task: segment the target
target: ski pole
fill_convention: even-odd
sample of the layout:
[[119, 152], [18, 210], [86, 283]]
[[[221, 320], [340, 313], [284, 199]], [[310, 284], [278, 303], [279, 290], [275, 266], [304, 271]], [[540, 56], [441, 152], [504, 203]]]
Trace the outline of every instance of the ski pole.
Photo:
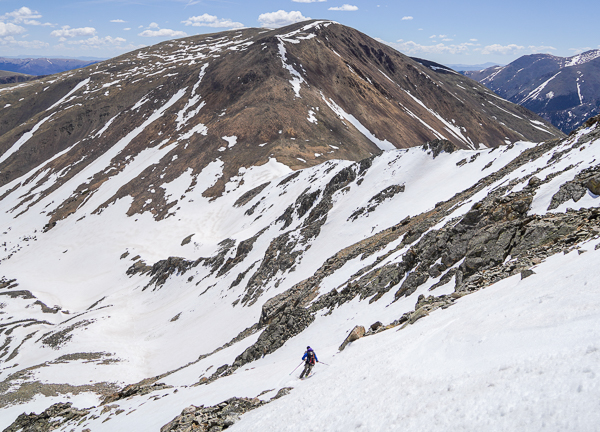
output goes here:
[[290, 375], [304, 363], [302, 362], [288, 375]]
[[324, 364], [322, 365], [331, 366], [329, 364], [319, 361], [319, 363]]

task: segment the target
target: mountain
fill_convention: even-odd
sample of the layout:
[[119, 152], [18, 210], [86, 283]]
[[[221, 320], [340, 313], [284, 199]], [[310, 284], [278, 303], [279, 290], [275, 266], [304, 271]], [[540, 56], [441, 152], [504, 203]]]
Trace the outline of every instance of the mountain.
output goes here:
[[0, 70], [0, 84], [7, 84], [23, 82], [29, 81], [37, 78], [36, 76], [28, 75], [14, 72], [4, 71]]
[[600, 113], [600, 50], [596, 49], [570, 57], [558, 57], [547, 54], [537, 54], [524, 56], [505, 66], [497, 66], [478, 71], [465, 71], [464, 75], [477, 80], [504, 98], [532, 110], [567, 134], [582, 124], [590, 117]]
[[487, 62], [483, 64], [466, 65], [468, 64], [448, 64], [447, 66], [457, 71], [480, 71], [491, 67], [495, 67], [499, 65], [496, 63], [491, 62]]
[[[241, 167], [248, 168], [276, 160], [295, 170], [333, 159], [359, 160], [384, 150], [420, 145], [433, 139], [447, 139], [462, 148], [496, 146], [520, 140], [538, 141], [563, 135], [532, 113], [500, 99], [486, 88], [444, 67], [433, 63], [421, 64], [355, 30], [329, 22], [312, 21], [272, 31], [250, 29], [193, 37], [167, 42], [88, 67], [29, 83], [1, 93], [0, 112], [0, 185], [6, 184], [47, 162], [51, 173], [69, 172], [56, 180], [55, 188], [86, 171], [93, 171], [93, 177], [81, 182], [77, 190], [53, 211], [48, 224], [61, 220], [94, 195], [98, 187], [128, 166], [128, 159], [149, 148], [163, 154], [152, 173], [139, 172], [110, 199], [134, 196], [129, 214], [151, 210], [159, 219], [168, 216], [170, 207], [164, 195], [147, 192], [191, 169], [194, 177], [211, 164], [222, 165], [223, 174], [206, 193], [214, 197], [224, 192], [224, 184], [237, 175]], [[106, 157], [111, 163], [98, 171], [95, 165], [104, 165]]]
[[0, 57], [0, 70], [38, 76], [41, 75], [49, 75], [67, 71], [88, 66], [95, 63], [95, 61], [77, 59], [51, 58], [18, 58]]
[[[89, 431], [118, 430], [296, 430], [301, 423], [327, 430], [449, 430], [458, 420], [460, 428], [514, 430], [523, 424], [546, 426], [554, 417], [580, 431], [597, 422], [598, 387], [592, 381], [600, 353], [596, 346], [600, 282], [594, 264], [599, 256], [600, 117], [591, 119], [569, 138], [475, 83], [434, 62], [407, 59], [350, 28], [317, 20], [276, 30], [248, 29], [171, 41], [83, 69], [2, 88], [0, 175], [0, 427], [10, 432], [33, 430]], [[546, 139], [538, 144], [523, 141], [469, 146], [475, 135], [505, 131], [511, 126]], [[307, 345], [315, 347], [320, 361], [313, 376], [300, 382], [296, 368]], [[460, 107], [480, 119], [479, 132], [466, 128]], [[455, 114], [439, 114], [443, 107], [455, 107]]]

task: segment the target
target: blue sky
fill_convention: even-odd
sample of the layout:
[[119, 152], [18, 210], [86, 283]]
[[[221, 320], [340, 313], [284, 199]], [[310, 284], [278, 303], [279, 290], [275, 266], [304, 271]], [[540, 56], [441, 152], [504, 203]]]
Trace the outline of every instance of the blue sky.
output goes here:
[[362, 0], [90, 0], [84, 1], [62, 0], [0, 0], [0, 56], [16, 56], [23, 55], [109, 58], [140, 47], [151, 45], [169, 39], [246, 27], [276, 27], [311, 18], [329, 19], [357, 29], [392, 46], [407, 55], [420, 57], [446, 64], [479, 64], [487, 62], [506, 64], [523, 55], [542, 52], [560, 56], [570, 56], [588, 49], [600, 48], [600, 35], [597, 22], [598, 14], [596, 0], [545, 1], [507, 0], [496, 2], [464, 0], [447, 1], [435, 0], [408, 1]]

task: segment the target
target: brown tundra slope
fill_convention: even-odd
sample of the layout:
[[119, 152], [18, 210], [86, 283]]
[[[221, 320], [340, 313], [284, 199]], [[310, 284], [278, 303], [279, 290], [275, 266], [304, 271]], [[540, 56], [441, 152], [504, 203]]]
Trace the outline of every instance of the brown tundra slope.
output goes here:
[[43, 184], [52, 176], [52, 186], [24, 195], [17, 210], [22, 211], [86, 169], [78, 188], [49, 215], [49, 227], [73, 213], [107, 180], [126, 169], [128, 162], [145, 150], [169, 147], [167, 155], [135, 176], [97, 209], [128, 195], [133, 198], [129, 214], [150, 210], [159, 219], [169, 214], [167, 202], [149, 191], [191, 169], [194, 176], [213, 161], [222, 164], [222, 177], [204, 193], [208, 197], [222, 195], [226, 182], [242, 168], [263, 164], [273, 158], [295, 170], [315, 165], [330, 159], [359, 160], [387, 149], [414, 147], [434, 139], [447, 139], [462, 148], [494, 147], [519, 140], [540, 141], [563, 136], [561, 132], [527, 110], [499, 98], [483, 86], [441, 65], [408, 57], [351, 28], [328, 21], [309, 21], [274, 30], [249, 29], [194, 36], [148, 47], [84, 68], [22, 84], [0, 87], [0, 186], [16, 181], [15, 185], [33, 181]]

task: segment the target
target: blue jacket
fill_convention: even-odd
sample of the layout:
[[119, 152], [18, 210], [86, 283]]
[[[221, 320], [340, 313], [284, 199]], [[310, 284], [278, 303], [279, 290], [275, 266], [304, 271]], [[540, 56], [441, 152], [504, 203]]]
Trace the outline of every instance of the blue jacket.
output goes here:
[[[308, 358], [308, 351], [306, 351], [303, 356], [302, 359], [303, 360], [307, 360]], [[318, 359], [316, 354], [312, 349], [311, 351], [313, 352], [315, 360], [315, 362], [318, 362]]]

